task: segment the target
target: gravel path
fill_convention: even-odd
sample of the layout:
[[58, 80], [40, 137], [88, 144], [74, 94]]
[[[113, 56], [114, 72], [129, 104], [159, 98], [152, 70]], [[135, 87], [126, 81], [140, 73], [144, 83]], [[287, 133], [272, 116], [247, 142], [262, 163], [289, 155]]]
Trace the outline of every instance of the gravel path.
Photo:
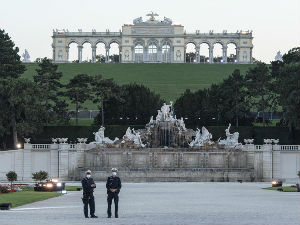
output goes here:
[[233, 225], [237, 224], [242, 225], [246, 224], [257, 225], [287, 225], [300, 224], [300, 193], [285, 193], [260, 189], [271, 184], [267, 183], [159, 183], [124, 183], [120, 194], [119, 213], [119, 218], [106, 219], [106, 195], [104, 183], [97, 183], [97, 188], [95, 192], [96, 204], [96, 214], [100, 217], [97, 219], [87, 219], [83, 218], [81, 196], [81, 192], [70, 192], [63, 196], [34, 203], [15, 208], [9, 211], [0, 211], [0, 225], [28, 224], [32, 225], [37, 224], [73, 224], [125, 224], [131, 225], [138, 224], [196, 224]]

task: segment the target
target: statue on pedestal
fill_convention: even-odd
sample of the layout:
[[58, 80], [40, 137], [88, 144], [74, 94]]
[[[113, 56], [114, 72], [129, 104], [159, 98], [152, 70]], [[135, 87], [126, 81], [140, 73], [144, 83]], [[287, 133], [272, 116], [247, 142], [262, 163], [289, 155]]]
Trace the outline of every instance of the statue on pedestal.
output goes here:
[[225, 131], [226, 135], [226, 139], [220, 140], [219, 143], [221, 145], [223, 145], [231, 147], [236, 147], [242, 144], [238, 142], [239, 134], [238, 132], [234, 132], [233, 134], [230, 133], [230, 129], [231, 125], [229, 122], [229, 125], [227, 129]]

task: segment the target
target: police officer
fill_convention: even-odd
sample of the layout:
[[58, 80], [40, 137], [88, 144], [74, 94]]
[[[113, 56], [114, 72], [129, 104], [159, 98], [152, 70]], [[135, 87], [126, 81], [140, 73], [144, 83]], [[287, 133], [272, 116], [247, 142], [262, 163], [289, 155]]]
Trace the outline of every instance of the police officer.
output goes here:
[[112, 168], [112, 176], [108, 177], [106, 185], [107, 191], [107, 196], [108, 208], [107, 210], [108, 218], [111, 218], [111, 209], [112, 201], [114, 198], [115, 210], [115, 218], [118, 218], [118, 205], [119, 197], [118, 195], [120, 191], [121, 187], [121, 181], [119, 177], [117, 177], [117, 170], [116, 168]]
[[96, 188], [96, 184], [94, 182], [93, 178], [91, 178], [91, 171], [90, 170], [86, 171], [86, 177], [82, 179], [83, 196], [82, 199], [84, 206], [84, 212], [85, 218], [89, 218], [88, 213], [88, 204], [90, 208], [90, 214], [91, 218], [99, 218], [94, 214], [95, 212], [95, 204], [93, 192], [94, 192], [94, 188]]

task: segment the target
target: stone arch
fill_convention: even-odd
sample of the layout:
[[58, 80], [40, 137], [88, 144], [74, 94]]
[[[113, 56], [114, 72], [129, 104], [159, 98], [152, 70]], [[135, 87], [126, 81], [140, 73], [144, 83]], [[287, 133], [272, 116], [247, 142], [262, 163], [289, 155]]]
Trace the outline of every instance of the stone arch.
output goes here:
[[185, 42], [185, 46], [186, 46], [191, 43], [192, 44], [194, 44], [196, 48], [198, 46], [197, 42], [195, 40], [191, 39]]
[[[67, 43], [66, 48], [66, 61], [70, 62], [75, 61], [73, 62], [79, 61], [79, 54], [78, 50], [79, 51], [78, 47], [79, 47], [80, 49], [81, 45], [79, 41], [75, 39], [72, 39]], [[74, 45], [73, 44], [78, 46], [73, 46], [71, 45]]]
[[148, 40], [147, 43], [148, 48], [149, 46], [149, 45], [153, 44], [156, 45], [157, 49], [159, 46], [159, 41], [155, 39], [152, 38]]
[[96, 40], [93, 46], [97, 46], [99, 43], [103, 43], [105, 46], [106, 47], [107, 46], [107, 42], [106, 41], [102, 39], [98, 39], [97, 42]]
[[[225, 48], [224, 42], [223, 42], [220, 40], [215, 40], [212, 44], [213, 49], [212, 50], [213, 54], [211, 55], [213, 55], [213, 59], [212, 59], [214, 63], [222, 63], [224, 62], [223, 55], [224, 57], [223, 51], [224, 53], [224, 46]], [[216, 51], [220, 51], [217, 55]], [[218, 48], [221, 47], [220, 49]]]
[[145, 41], [142, 39], [136, 39], [133, 41], [134, 45], [135, 46], [136, 46], [140, 44], [141, 45], [144, 47], [145, 45]]
[[[238, 61], [238, 42], [235, 40], [230, 40], [226, 42], [226, 61], [229, 63], [237, 63]], [[234, 50], [233, 51], [231, 47], [229, 46], [232, 45], [234, 46]]]
[[92, 47], [93, 45], [92, 41], [88, 39], [84, 39], [81, 43], [81, 47], [82, 46], [87, 43], [89, 43]]
[[80, 42], [74, 39], [73, 39], [69, 41], [67, 45], [67, 48], [70, 44], [75, 43], [79, 46], [81, 46]]
[[170, 39], [166, 38], [165, 37], [162, 41], [161, 39], [160, 46], [161, 47], [166, 43], [170, 45], [171, 48], [173, 45], [172, 41]]
[[108, 55], [110, 63], [111, 62], [119, 62], [121, 61], [121, 57], [120, 53], [121, 49], [121, 44], [119, 40], [115, 39], [111, 39], [108, 43], [108, 45], [106, 46], [108, 50]]
[[[211, 54], [212, 53], [211, 50], [213, 45], [212, 45], [210, 41], [206, 40], [201, 40], [199, 43], [199, 62], [202, 63], [209, 63]], [[207, 48], [204, 48], [203, 45], [207, 46]], [[208, 51], [207, 52], [207, 53], [204, 52]]]
[[165, 63], [170, 63], [172, 61], [173, 49], [172, 41], [166, 38], [162, 40], [160, 45], [161, 53], [161, 61]]

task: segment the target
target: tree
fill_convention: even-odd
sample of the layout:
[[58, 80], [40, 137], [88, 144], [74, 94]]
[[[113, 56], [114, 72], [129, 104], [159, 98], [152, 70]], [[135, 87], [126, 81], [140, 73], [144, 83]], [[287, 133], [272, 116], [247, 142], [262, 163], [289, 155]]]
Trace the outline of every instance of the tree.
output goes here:
[[100, 104], [99, 107], [101, 111], [101, 116], [102, 126], [104, 126], [104, 102], [109, 100], [112, 99], [116, 99], [120, 101], [122, 101], [120, 91], [121, 93], [121, 90], [119, 86], [112, 80], [114, 79], [102, 79], [102, 75], [97, 75], [93, 77], [92, 82], [92, 92], [94, 96], [93, 98], [93, 102], [97, 104], [101, 103]]
[[258, 63], [256, 67], [249, 69], [249, 70], [246, 75], [246, 86], [248, 90], [248, 92], [251, 97], [251, 103], [255, 106], [257, 110], [262, 112], [263, 126], [265, 126], [265, 112], [267, 109], [271, 109], [275, 107], [275, 99], [274, 94], [272, 91], [272, 77], [270, 73], [269, 69], [265, 63]]
[[78, 110], [82, 108], [82, 104], [88, 100], [91, 99], [91, 90], [90, 83], [92, 79], [89, 75], [85, 74], [78, 74], [70, 80], [68, 84], [66, 86], [67, 90], [65, 94], [71, 101], [75, 106], [75, 110], [76, 124], [78, 127]]
[[40, 181], [40, 182], [47, 179], [48, 177], [48, 173], [45, 171], [40, 171], [32, 174], [32, 179], [36, 181]]
[[231, 121], [234, 117], [235, 119], [235, 123], [237, 128], [239, 125], [239, 118], [243, 118], [246, 114], [250, 115], [250, 106], [249, 102], [247, 98], [248, 93], [245, 86], [245, 81], [244, 77], [240, 74], [240, 70], [236, 69], [233, 73], [220, 84], [220, 93], [222, 97], [223, 113], [224, 119]]
[[48, 126], [50, 115], [54, 112], [53, 108], [54, 109], [59, 97], [58, 96], [63, 94], [58, 90], [64, 86], [60, 83], [61, 76], [62, 78], [62, 73], [57, 71], [58, 67], [58, 65], [52, 63], [50, 59], [44, 58], [43, 58], [39, 64], [40, 69], [36, 69], [37, 75], [33, 75], [34, 82], [40, 86], [43, 91], [44, 101], [45, 101], [46, 113], [46, 125]]
[[96, 55], [96, 62], [104, 63], [105, 61], [105, 56], [101, 54], [100, 55]]
[[130, 122], [137, 124], [137, 123], [144, 124], [148, 122], [151, 116], [157, 116], [157, 109], [159, 109], [163, 103], [159, 95], [153, 92], [148, 88], [143, 85], [139, 85], [134, 83], [135, 84], [131, 84], [123, 85], [122, 87], [124, 91], [123, 115], [124, 118], [129, 118]]
[[[42, 99], [41, 89], [34, 83], [26, 79], [20, 78], [17, 79], [13, 78], [11, 79], [0, 79], [0, 112], [1, 116], [0, 123], [0, 136], [4, 139], [5, 135], [9, 135], [12, 134], [13, 140], [14, 148], [16, 148], [18, 140], [18, 133], [20, 136], [32, 134], [41, 131], [44, 121], [45, 110], [41, 103]], [[5, 144], [3, 144], [3, 148], [5, 148]]]
[[288, 53], [283, 55], [283, 61], [275, 61], [271, 63], [271, 69], [273, 78], [275, 79], [273, 85], [273, 91], [276, 93], [278, 104], [282, 107], [284, 120], [289, 127], [291, 132], [294, 133], [294, 129], [300, 129], [300, 116], [298, 112], [300, 107], [300, 47], [291, 49]]
[[11, 182], [11, 189], [13, 189], [13, 182], [16, 181], [17, 181], [17, 173], [14, 171], [9, 171], [6, 175], [8, 181]]
[[17, 78], [26, 71], [25, 67], [20, 60], [20, 56], [18, 54], [19, 50], [17, 46], [16, 48], [15, 45], [8, 35], [5, 31], [0, 29], [0, 78]]

